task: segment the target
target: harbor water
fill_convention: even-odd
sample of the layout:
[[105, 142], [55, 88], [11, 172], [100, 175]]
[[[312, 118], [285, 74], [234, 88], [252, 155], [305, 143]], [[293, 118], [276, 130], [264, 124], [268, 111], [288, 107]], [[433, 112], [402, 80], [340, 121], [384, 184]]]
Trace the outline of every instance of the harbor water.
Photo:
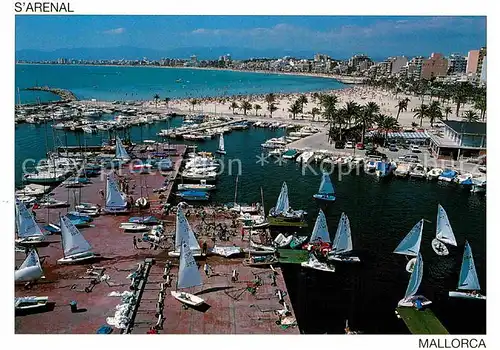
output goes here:
[[[361, 173], [342, 176], [335, 172], [331, 176], [336, 188], [336, 201], [323, 206], [312, 198], [321, 181], [319, 169], [316, 165], [304, 172], [294, 160], [278, 165], [271, 157], [259, 162], [262, 151], [260, 144], [272, 137], [283, 136], [284, 130], [250, 128], [242, 131], [234, 131], [225, 135], [225, 146], [227, 153], [223, 158], [226, 169], [219, 179], [212, 201], [222, 203], [234, 201], [236, 176], [238, 180], [237, 201], [249, 203], [261, 201], [260, 190], [262, 186], [266, 211], [275, 205], [283, 180], [287, 181], [291, 207], [308, 211], [309, 228], [300, 230], [299, 233], [311, 233], [319, 208], [323, 209], [327, 217], [330, 234], [334, 235], [341, 213], [345, 212], [350, 219], [355, 253], [362, 259], [360, 264], [337, 266], [335, 274], [303, 270], [298, 266], [283, 266], [285, 280], [301, 330], [305, 333], [342, 333], [347, 318], [351, 328], [371, 334], [407, 333], [402, 320], [397, 319], [394, 312], [398, 302], [404, 295], [410, 275], [405, 269], [406, 257], [391, 253], [415, 223], [422, 218], [429, 220], [424, 225], [421, 251], [424, 263], [424, 274], [419, 293], [433, 301], [431, 308], [450, 333], [480, 334], [486, 332], [486, 302], [448, 298], [448, 291], [456, 289], [465, 239], [471, 244], [479, 279], [484, 292], [486, 287], [486, 198], [454, 186], [442, 185], [435, 182], [394, 179], [377, 180], [374, 176]], [[44, 158], [45, 150], [64, 145], [99, 145], [109, 137], [109, 133], [87, 134], [51, 130], [50, 125], [19, 124], [16, 128], [16, 183], [21, 184], [21, 164], [25, 158]], [[436, 256], [431, 247], [431, 241], [434, 237], [438, 202], [446, 209], [459, 246], [450, 248], [449, 256]], [[130, 128], [130, 135], [133, 142], [149, 139], [157, 140], [158, 130], [181, 125], [182, 118], [174, 118], [169, 121]], [[199, 150], [216, 151], [218, 144], [218, 138], [198, 143]], [[232, 160], [231, 175], [227, 166]], [[238, 164], [242, 165], [238, 176]]]

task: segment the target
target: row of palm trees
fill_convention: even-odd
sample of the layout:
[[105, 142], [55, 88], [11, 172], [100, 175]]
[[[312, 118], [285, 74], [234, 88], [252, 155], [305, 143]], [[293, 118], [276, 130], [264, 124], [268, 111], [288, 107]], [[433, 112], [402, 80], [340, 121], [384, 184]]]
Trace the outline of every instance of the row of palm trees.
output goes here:
[[[414, 111], [414, 118], [420, 119], [420, 128], [424, 119], [429, 119], [432, 128], [436, 121], [445, 119], [448, 120], [448, 116], [453, 112], [451, 107], [447, 106], [441, 106], [440, 102], [436, 101], [432, 101], [429, 105], [423, 103], [418, 107]], [[475, 122], [479, 121], [479, 116], [476, 112], [472, 110], [467, 110], [463, 115], [462, 120], [469, 122]]]

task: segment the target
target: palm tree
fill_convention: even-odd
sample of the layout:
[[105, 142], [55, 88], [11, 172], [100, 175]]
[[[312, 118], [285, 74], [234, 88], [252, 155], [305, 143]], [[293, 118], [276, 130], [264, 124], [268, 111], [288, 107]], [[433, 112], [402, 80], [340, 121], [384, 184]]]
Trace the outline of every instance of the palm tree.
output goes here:
[[324, 109], [322, 113], [327, 122], [325, 125], [329, 125], [329, 140], [330, 144], [333, 139], [334, 132], [335, 126], [337, 122], [337, 112], [336, 105], [338, 101], [338, 96], [324, 94], [320, 96], [320, 104]]
[[453, 100], [456, 104], [456, 117], [460, 116], [459, 115], [459, 112], [461, 105], [467, 103], [472, 91], [472, 84], [467, 82], [462, 82], [457, 85], [455, 85], [453, 95]]
[[452, 113], [452, 108], [450, 106], [446, 106], [443, 111], [445, 115], [446, 120], [448, 120], [448, 115]]
[[315, 116], [320, 113], [320, 111], [317, 107], [313, 107], [311, 111], [312, 117], [312, 121], [314, 121]]
[[378, 127], [384, 130], [384, 143], [386, 143], [388, 136], [388, 132], [391, 130], [397, 129], [400, 127], [397, 120], [394, 117], [385, 115], [380, 115], [379, 120]]
[[479, 119], [479, 117], [475, 111], [471, 110], [467, 110], [463, 115], [463, 119], [468, 122], [477, 122]]
[[288, 110], [291, 114], [292, 112], [293, 119], [295, 120], [296, 115], [301, 112], [301, 105], [299, 101], [300, 100], [296, 100]]
[[268, 105], [268, 109], [270, 113], [270, 118], [272, 118], [272, 113], [278, 109], [274, 104], [275, 103], [272, 103]]
[[423, 119], [428, 117], [429, 115], [429, 106], [425, 104], [421, 104], [420, 107], [416, 108], [415, 111], [414, 118], [416, 118], [420, 119], [420, 127], [422, 127], [422, 125]]
[[348, 129], [349, 127], [350, 129], [352, 120], [357, 118], [359, 115], [361, 111], [361, 107], [357, 103], [353, 101], [348, 101], [350, 102], [346, 102], [346, 104], [344, 108], [344, 117], [348, 124]]
[[440, 104], [438, 101], [432, 101], [429, 106], [428, 114], [427, 116], [429, 119], [431, 127], [433, 127], [433, 125], [436, 119], [441, 120], [442, 120], [443, 117]]
[[190, 102], [192, 106], [194, 112], [194, 109], [195, 105], [199, 102], [195, 99], [192, 99]]
[[400, 100], [396, 106], [394, 106], [398, 108], [397, 117], [396, 115], [396, 120], [398, 120], [399, 116], [402, 110], [403, 111], [407, 111], [408, 106], [408, 102], [411, 100], [407, 97], [404, 99]]
[[155, 107], [157, 108], [158, 100], [159, 102], [160, 96], [157, 94], [155, 94], [153, 98], [153, 99], [155, 103]]
[[258, 109], [259, 110], [263, 108], [258, 104], [254, 104], [253, 108], [255, 109], [255, 115], [257, 116]]
[[167, 109], [168, 107], [168, 105], [171, 99], [167, 97], [164, 99], [164, 103], [165, 102]]
[[242, 109], [244, 113], [245, 117], [247, 114], [247, 110], [250, 110], [252, 107], [251, 103], [247, 102], [249, 101], [243, 100], [245, 101], [242, 101], [240, 105], [240, 109]]
[[364, 143], [364, 139], [367, 127], [370, 127], [375, 120], [377, 115], [379, 115], [380, 107], [377, 103], [373, 102], [369, 102], [364, 106], [362, 107], [357, 119], [357, 124], [361, 124], [362, 128], [361, 137], [361, 143]]
[[320, 99], [320, 94], [318, 92], [314, 92], [312, 95], [313, 102], [315, 102]]
[[484, 121], [486, 110], [486, 97], [481, 96], [476, 98], [474, 106], [475, 109], [480, 111], [480, 116], [482, 121]]
[[232, 108], [232, 113], [235, 114], [235, 109], [239, 108], [239, 105], [234, 101], [233, 101], [230, 106], [231, 110]]
[[300, 112], [303, 113], [304, 113], [304, 105], [308, 103], [308, 100], [306, 95], [302, 94], [303, 95], [300, 95], [297, 101], [301, 105]]
[[[276, 99], [273, 93], [270, 93], [265, 96], [265, 101], [268, 105], [268, 110], [270, 110], [270, 105], [274, 103]], [[272, 111], [271, 114], [272, 116]]]

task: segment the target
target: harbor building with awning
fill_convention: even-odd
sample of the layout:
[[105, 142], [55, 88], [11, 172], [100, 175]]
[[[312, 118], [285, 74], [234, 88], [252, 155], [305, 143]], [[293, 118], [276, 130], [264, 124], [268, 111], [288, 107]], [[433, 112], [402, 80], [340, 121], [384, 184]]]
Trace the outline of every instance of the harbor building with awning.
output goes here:
[[452, 121], [443, 121], [444, 127], [439, 132], [429, 133], [430, 143], [430, 148], [434, 156], [439, 159], [444, 159], [457, 160], [461, 158], [477, 157], [486, 154], [486, 123], [478, 122]]

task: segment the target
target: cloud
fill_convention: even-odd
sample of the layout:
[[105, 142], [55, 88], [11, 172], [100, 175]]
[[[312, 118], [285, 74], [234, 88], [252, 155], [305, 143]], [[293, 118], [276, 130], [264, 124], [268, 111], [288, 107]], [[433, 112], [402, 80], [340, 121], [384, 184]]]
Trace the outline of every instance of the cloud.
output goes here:
[[110, 29], [102, 32], [105, 34], [116, 35], [117, 35], [121, 34], [125, 32], [125, 28], [121, 27], [118, 28]]

